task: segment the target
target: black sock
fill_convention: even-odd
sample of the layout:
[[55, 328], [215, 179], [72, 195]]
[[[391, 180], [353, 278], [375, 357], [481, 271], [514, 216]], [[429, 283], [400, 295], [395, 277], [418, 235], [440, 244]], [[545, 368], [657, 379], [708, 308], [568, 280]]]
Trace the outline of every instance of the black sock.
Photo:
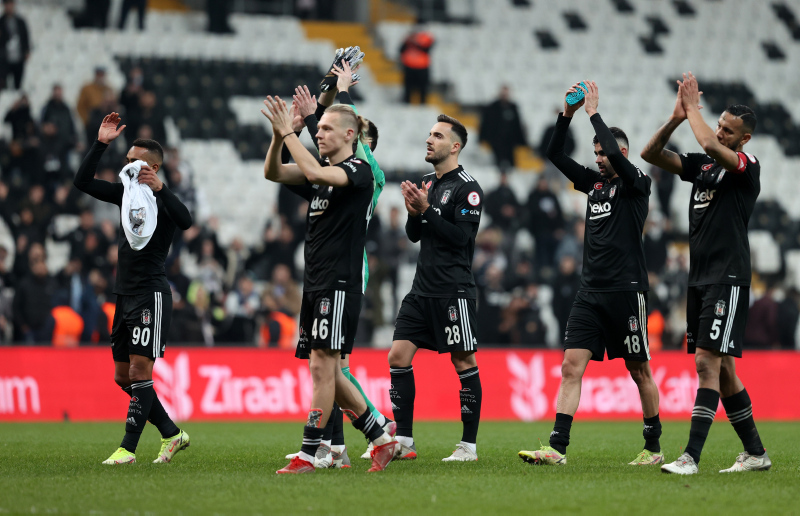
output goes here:
[[557, 413], [553, 431], [550, 433], [549, 445], [563, 455], [566, 454], [566, 450], [570, 440], [570, 431], [573, 420], [573, 416], [562, 413]]
[[152, 405], [148, 420], [151, 423], [158, 429], [162, 437], [165, 438], [176, 436], [180, 431], [168, 414], [161, 403], [156, 392]]
[[752, 412], [752, 404], [746, 389], [736, 394], [722, 399], [722, 403], [726, 411], [728, 418], [739, 437], [743, 445], [746, 452], [752, 455], [762, 455], [765, 451], [755, 424]]
[[129, 402], [129, 408], [126, 423], [126, 433], [120, 446], [130, 452], [134, 454], [138, 443], [139, 439], [147, 421], [147, 417], [151, 410], [155, 393], [152, 380], [132, 383], [131, 388], [132, 395]]
[[700, 455], [712, 423], [714, 419], [720, 398], [720, 393], [712, 389], [704, 388], [698, 388], [696, 399], [692, 414], [689, 441], [686, 447], [685, 451], [694, 459], [695, 463], [699, 463]]
[[343, 429], [343, 413], [337, 404], [334, 404], [334, 410], [331, 416], [333, 420], [333, 430], [331, 440], [331, 446], [343, 446], [345, 443]]
[[643, 418], [644, 423], [643, 434], [645, 441], [645, 450], [657, 453], [661, 451], [659, 439], [662, 433], [662, 427], [658, 413], [656, 415], [650, 418]]
[[333, 433], [335, 421], [334, 417], [337, 412], [338, 407], [336, 403], [334, 402], [332, 411], [330, 416], [326, 425], [323, 429], [323, 433], [321, 439], [325, 441], [331, 441]]
[[465, 370], [459, 373], [459, 377], [462, 387], [460, 391], [461, 415], [461, 420], [463, 425], [462, 442], [475, 444], [480, 420], [480, 416], [482, 396], [482, 391], [478, 367], [476, 367]]
[[307, 454], [312, 457], [314, 457], [323, 435], [324, 429], [319, 426], [323, 411], [319, 409], [311, 409], [308, 415], [308, 419], [304, 429], [302, 446], [300, 451]]
[[[178, 434], [180, 430], [174, 423], [166, 412], [157, 395], [155, 394], [149, 415], [147, 420], [155, 426], [159, 431], [163, 439], [174, 436]], [[130, 398], [132, 395], [132, 390], [130, 386], [121, 388]]]
[[407, 367], [394, 367], [390, 368], [391, 383], [390, 392], [390, 398], [395, 421], [397, 424], [397, 436], [413, 437], [413, 417], [415, 394], [415, 383], [412, 365]]
[[384, 434], [384, 430], [378, 424], [376, 420], [368, 408], [363, 414], [355, 419], [352, 419], [352, 412], [348, 412], [351, 418], [353, 426], [362, 432], [370, 442], [375, 440]]

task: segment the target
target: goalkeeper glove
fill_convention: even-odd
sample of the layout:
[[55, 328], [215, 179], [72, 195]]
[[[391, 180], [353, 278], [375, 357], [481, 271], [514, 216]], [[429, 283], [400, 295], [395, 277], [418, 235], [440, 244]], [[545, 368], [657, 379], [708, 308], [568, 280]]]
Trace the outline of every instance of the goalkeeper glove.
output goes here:
[[[326, 92], [335, 87], [339, 78], [333, 72], [334, 66], [341, 67], [344, 60], [349, 63], [351, 70], [355, 70], [363, 61], [365, 53], [361, 52], [359, 46], [343, 48], [337, 49], [332, 65], [320, 84], [320, 92]], [[361, 78], [358, 74], [353, 74], [352, 80], [355, 82]]]

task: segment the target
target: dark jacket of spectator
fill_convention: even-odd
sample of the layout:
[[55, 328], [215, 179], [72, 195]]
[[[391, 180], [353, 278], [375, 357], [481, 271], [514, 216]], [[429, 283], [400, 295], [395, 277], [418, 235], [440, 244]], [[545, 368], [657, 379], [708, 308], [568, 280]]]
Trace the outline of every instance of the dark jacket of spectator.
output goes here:
[[527, 140], [517, 104], [510, 100], [510, 95], [508, 86], [503, 86], [498, 99], [485, 107], [482, 114], [480, 129], [480, 140], [489, 143], [492, 148], [497, 166], [503, 171], [515, 166], [514, 151], [515, 147], [527, 144]]
[[48, 273], [44, 260], [38, 260], [31, 264], [31, 274], [20, 282], [15, 292], [14, 307], [15, 336], [17, 341], [36, 342], [48, 342], [52, 334], [51, 301], [56, 289], [56, 282]]

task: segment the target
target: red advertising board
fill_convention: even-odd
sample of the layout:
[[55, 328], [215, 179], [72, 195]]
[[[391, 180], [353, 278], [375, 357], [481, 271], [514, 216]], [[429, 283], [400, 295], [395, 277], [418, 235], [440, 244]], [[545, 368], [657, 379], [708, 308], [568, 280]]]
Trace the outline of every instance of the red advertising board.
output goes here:
[[[155, 364], [154, 382], [161, 401], [175, 420], [302, 420], [310, 404], [311, 382], [307, 362], [295, 359], [291, 351], [225, 348], [172, 348]], [[125, 395], [114, 385], [112, 356], [108, 348], [65, 349], [12, 347], [0, 349], [0, 421], [57, 421], [67, 417], [72, 421], [119, 420], [126, 412]], [[550, 350], [485, 350], [477, 353], [483, 389], [482, 419], [486, 420], [549, 420], [554, 418], [562, 352]], [[793, 395], [779, 395], [799, 386], [800, 352], [748, 352], [736, 365], [750, 394], [756, 419], [800, 420], [800, 397]], [[598, 420], [641, 419], [641, 409], [637, 390], [621, 360], [590, 364], [583, 380], [582, 396], [577, 418]], [[459, 383], [448, 356], [422, 351], [415, 357], [414, 370], [417, 390], [415, 420], [460, 420]], [[664, 352], [654, 356], [651, 365], [660, 393], [660, 414], [663, 419], [690, 419], [697, 385], [693, 357], [680, 352]], [[388, 393], [390, 381], [386, 350], [357, 350], [351, 359], [351, 369], [374, 404], [384, 413], [391, 415]]]

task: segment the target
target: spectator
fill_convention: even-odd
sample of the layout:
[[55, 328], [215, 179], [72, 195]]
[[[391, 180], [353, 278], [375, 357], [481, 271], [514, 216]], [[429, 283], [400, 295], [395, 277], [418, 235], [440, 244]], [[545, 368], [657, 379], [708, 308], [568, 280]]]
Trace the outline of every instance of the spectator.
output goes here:
[[60, 172], [69, 172], [68, 163], [69, 152], [78, 145], [78, 138], [72, 115], [71, 108], [63, 101], [63, 90], [59, 84], [55, 84], [52, 89], [51, 97], [46, 104], [41, 113], [41, 130], [43, 139], [49, 139], [50, 143], [46, 145], [48, 149], [46, 161], [57, 160], [56, 164], [48, 164], [48, 171], [56, 170]]
[[81, 342], [90, 342], [97, 327], [97, 323], [101, 310], [97, 295], [94, 286], [89, 282], [88, 275], [82, 274], [82, 262], [80, 258], [73, 257], [62, 271], [58, 273], [55, 279], [57, 287], [53, 300], [53, 306], [62, 305], [71, 307], [84, 320], [84, 329], [80, 339]]
[[125, 27], [125, 23], [130, 10], [135, 8], [138, 12], [138, 29], [142, 32], [145, 28], [145, 15], [147, 7], [147, 0], [123, 0], [120, 15], [118, 27], [122, 31]]
[[228, 18], [230, 11], [229, 1], [225, 0], [206, 0], [206, 9], [208, 17], [208, 31], [215, 34], [225, 34], [234, 32], [228, 22]]
[[[669, 217], [671, 216], [671, 197], [677, 180], [676, 175], [655, 166], [651, 166], [648, 173], [656, 186], [656, 190], [662, 215]], [[679, 150], [675, 145], [668, 143], [664, 149], [680, 154]]]
[[[165, 161], [162, 168], [164, 172], [168, 186], [173, 193], [183, 202], [193, 217], [197, 218], [199, 213], [199, 203], [200, 205], [199, 193], [194, 185], [192, 166], [186, 161], [181, 159], [180, 150], [175, 147], [171, 147], [166, 150]], [[295, 197], [299, 199], [299, 196], [292, 194]]]
[[271, 225], [265, 229], [264, 246], [258, 251], [252, 253], [246, 264], [246, 269], [254, 271], [257, 279], [264, 280], [271, 277], [274, 267], [279, 264], [287, 265], [293, 278], [298, 281], [299, 277], [295, 264], [294, 258], [297, 247], [293, 229], [284, 222], [276, 236], [276, 231]]
[[660, 274], [663, 272], [666, 265], [668, 252], [668, 244], [670, 240], [669, 229], [669, 221], [664, 219], [658, 212], [650, 214], [645, 225], [645, 232], [643, 240], [643, 246], [646, 265], [648, 270]]
[[403, 43], [400, 49], [400, 60], [402, 64], [404, 73], [404, 93], [403, 100], [407, 105], [411, 103], [412, 92], [418, 92], [420, 97], [420, 103], [425, 105], [426, 101], [430, 79], [429, 69], [430, 65], [430, 53], [435, 41], [432, 34], [424, 30], [422, 26], [418, 24], [412, 30]]
[[521, 207], [516, 195], [509, 186], [507, 174], [500, 174], [500, 183], [496, 189], [488, 193], [485, 198], [485, 213], [491, 217], [492, 226], [497, 227], [513, 239], [513, 237], [519, 227], [519, 218], [521, 211]]
[[559, 261], [558, 273], [553, 284], [553, 296], [552, 305], [554, 314], [559, 324], [559, 335], [563, 336], [566, 329], [567, 322], [576, 294], [580, 287], [580, 274], [577, 269], [577, 263], [574, 257], [568, 254], [564, 254]]
[[[142, 91], [139, 97], [139, 105], [127, 113], [127, 121], [128, 127], [126, 131], [126, 140], [129, 147], [136, 138], [154, 139], [160, 142], [166, 142], [166, 131], [164, 123], [164, 115], [157, 103], [157, 97], [155, 93], [151, 91]], [[103, 112], [106, 114], [110, 111], [104, 108]], [[143, 131], [147, 131], [149, 127], [149, 133], [143, 134]]]
[[15, 0], [3, 0], [4, 13], [0, 18], [0, 91], [6, 87], [9, 73], [13, 76], [15, 90], [20, 90], [24, 73], [25, 63], [30, 54], [30, 44], [28, 28], [25, 20], [15, 13]]
[[480, 140], [489, 144], [493, 151], [497, 167], [503, 172], [515, 166], [515, 160], [514, 151], [517, 146], [527, 145], [527, 140], [517, 104], [510, 99], [510, 89], [505, 85], [501, 87], [498, 99], [484, 107], [480, 126]]
[[495, 264], [491, 264], [485, 271], [483, 283], [478, 290], [478, 316], [481, 322], [478, 326], [478, 340], [483, 346], [502, 345], [507, 343], [507, 335], [500, 335], [500, 328], [503, 312], [508, 306], [512, 297], [510, 293], [506, 291], [503, 285], [503, 270]]
[[582, 268], [583, 262], [583, 257], [585, 230], [585, 218], [576, 218], [572, 226], [572, 230], [566, 233], [559, 244], [556, 253], [555, 262], [560, 263], [562, 258], [567, 255], [573, 257], [576, 263], [576, 269], [579, 275]]
[[12, 138], [15, 140], [21, 140], [30, 134], [32, 126], [35, 133], [35, 123], [31, 115], [29, 100], [26, 94], [22, 94], [14, 103], [6, 114], [4, 120], [7, 123], [11, 125], [12, 131]]
[[519, 289], [515, 293], [503, 315], [499, 334], [504, 341], [514, 346], [537, 347], [544, 347], [546, 343], [546, 328], [540, 317], [540, 310], [538, 304], [538, 285], [530, 284], [524, 289]]
[[221, 338], [224, 342], [232, 342], [253, 343], [255, 335], [255, 317], [260, 308], [260, 299], [254, 288], [253, 278], [248, 274], [243, 274], [238, 280], [236, 289], [228, 294], [225, 301], [225, 310], [229, 324], [227, 330]]
[[20, 281], [15, 294], [13, 311], [14, 315], [15, 341], [30, 343], [44, 343], [50, 341], [54, 325], [50, 312], [52, 305], [51, 301], [55, 290], [55, 282], [48, 272], [45, 261], [44, 256], [35, 256], [29, 263], [31, 274]]
[[[85, 131], [85, 141], [88, 148], [92, 145], [97, 137], [97, 129], [102, 123], [105, 116], [112, 112], [118, 112], [120, 108], [117, 102], [115, 93], [110, 88], [104, 91], [99, 103], [90, 109], [86, 122]], [[126, 130], [124, 134], [127, 134], [127, 128]]]
[[225, 280], [226, 287], [231, 288], [234, 284], [235, 279], [241, 276], [245, 271], [245, 265], [246, 261], [249, 256], [249, 251], [244, 244], [240, 237], [235, 237], [226, 251], [227, 264]]
[[744, 349], [757, 349], [761, 350], [780, 349], [780, 338], [778, 314], [779, 310], [779, 304], [776, 300], [777, 289], [774, 284], [769, 284], [764, 295], [753, 303], [750, 309], [750, 315], [747, 320], [744, 336]]
[[87, 27], [91, 28], [106, 29], [108, 22], [108, 15], [111, 4], [110, 0], [85, 0], [84, 7], [80, 12], [72, 12], [73, 24], [75, 28], [82, 28]]
[[21, 209], [30, 209], [34, 226], [36, 226], [40, 235], [45, 236], [53, 216], [53, 209], [51, 203], [45, 201], [45, 188], [41, 185], [37, 184], [32, 186], [28, 192], [27, 198], [22, 201], [20, 205]]
[[800, 317], [800, 293], [796, 288], [792, 287], [786, 291], [785, 297], [779, 303], [778, 313], [779, 329], [779, 339], [781, 348], [785, 350], [796, 350], [795, 335]]
[[[545, 129], [537, 150], [540, 156], [546, 156], [547, 149], [555, 131], [556, 124], [554, 123]], [[564, 150], [567, 156], [571, 156], [575, 149], [575, 140], [571, 128], [568, 128], [566, 135]], [[555, 114], [559, 113], [561, 109], [556, 109]]]
[[536, 267], [546, 275], [549, 271], [545, 270], [553, 267], [556, 248], [563, 235], [564, 220], [562, 211], [558, 199], [550, 188], [547, 178], [541, 176], [538, 181], [535, 188], [531, 193], [528, 199], [527, 206], [529, 216], [528, 227], [535, 240], [535, 259]]
[[408, 260], [408, 253], [409, 241], [405, 232], [404, 223], [400, 219], [400, 210], [395, 205], [390, 209], [389, 222], [389, 227], [381, 234], [381, 242], [379, 250], [379, 257], [386, 271], [386, 277], [389, 281], [391, 286], [392, 314], [397, 314], [399, 308], [398, 303], [398, 270], [401, 264]]
[[279, 311], [296, 318], [300, 311], [302, 301], [301, 288], [292, 278], [290, 269], [284, 264], [277, 264], [274, 268], [272, 274], [272, 279], [265, 289], [263, 297], [265, 301], [264, 305], [271, 310]]
[[[106, 72], [104, 67], [96, 67], [95, 72], [94, 79], [82, 87], [77, 103], [77, 111], [80, 118], [84, 124], [88, 123], [91, 112], [105, 103], [108, 103], [109, 96], [116, 98], [114, 91], [106, 82]], [[91, 126], [92, 136], [89, 145], [95, 140], [98, 124]], [[107, 111], [106, 114], [111, 111]]]

